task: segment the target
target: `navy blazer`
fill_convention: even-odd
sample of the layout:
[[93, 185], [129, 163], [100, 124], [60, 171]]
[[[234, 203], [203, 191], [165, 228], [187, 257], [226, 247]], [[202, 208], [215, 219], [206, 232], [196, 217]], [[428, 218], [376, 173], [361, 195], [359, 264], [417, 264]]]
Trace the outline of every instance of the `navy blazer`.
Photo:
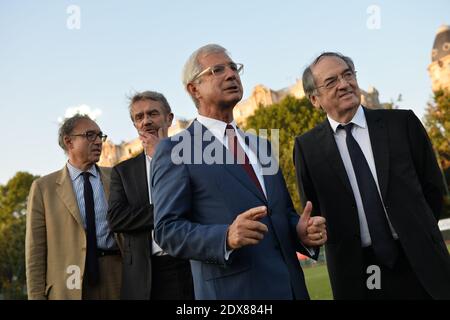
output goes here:
[[[263, 176], [268, 199], [261, 193], [239, 164], [206, 163], [200, 159], [202, 154], [212, 154], [223, 160], [231, 155], [228, 151], [205, 127], [195, 120], [188, 129], [171, 138], [163, 140], [158, 146], [152, 161], [152, 194], [155, 205], [155, 239], [166, 252], [179, 258], [190, 259], [193, 275], [196, 299], [309, 299], [302, 270], [296, 255], [296, 250], [308, 254], [301, 244], [295, 232], [299, 217], [293, 207], [281, 170], [276, 170], [275, 174]], [[247, 210], [262, 205], [268, 206], [268, 215], [261, 221], [268, 226], [269, 231], [260, 243], [234, 250], [227, 261], [225, 255], [227, 229], [237, 216]], [[266, 146], [270, 149], [269, 141], [250, 135], [245, 136], [251, 148]]]

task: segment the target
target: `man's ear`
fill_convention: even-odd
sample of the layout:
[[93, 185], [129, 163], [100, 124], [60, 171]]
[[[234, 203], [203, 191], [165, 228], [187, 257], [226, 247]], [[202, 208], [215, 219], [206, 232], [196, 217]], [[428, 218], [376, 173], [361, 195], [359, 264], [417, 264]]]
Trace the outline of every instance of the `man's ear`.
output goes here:
[[321, 109], [321, 107], [318, 96], [316, 94], [312, 94], [310, 97], [310, 100], [313, 105], [316, 109]]
[[197, 100], [199, 99], [200, 95], [200, 93], [197, 87], [198, 83], [194, 83], [190, 82], [192, 83], [188, 83], [186, 87], [189, 94]]
[[168, 128], [169, 127], [173, 124], [172, 123], [174, 117], [173, 113], [169, 113], [167, 117]]
[[65, 147], [66, 145], [66, 150], [68, 150], [72, 149], [73, 144], [72, 143], [72, 139], [68, 136], [64, 136], [63, 140], [64, 142]]

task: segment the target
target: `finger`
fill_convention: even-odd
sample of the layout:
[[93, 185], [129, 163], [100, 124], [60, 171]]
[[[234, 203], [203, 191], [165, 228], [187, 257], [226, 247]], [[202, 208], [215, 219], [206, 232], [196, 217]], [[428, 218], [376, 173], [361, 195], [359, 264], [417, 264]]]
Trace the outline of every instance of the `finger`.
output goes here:
[[245, 226], [246, 229], [249, 230], [258, 232], [262, 233], [266, 233], [268, 232], [268, 228], [265, 224], [258, 221], [254, 221], [250, 220]]
[[266, 233], [260, 232], [259, 232], [251, 230], [247, 230], [243, 236], [243, 238], [253, 239], [255, 240], [259, 240], [259, 241], [263, 239], [265, 234]]
[[312, 209], [312, 203], [309, 201], [308, 200], [303, 211], [302, 216], [301, 214], [301, 219], [304, 221], [308, 221], [311, 215]]
[[244, 239], [243, 239], [239, 242], [241, 247], [244, 246], [251, 245], [255, 245], [259, 243], [261, 241], [259, 240], [250, 238], [246, 238]]
[[324, 228], [320, 228], [313, 225], [312, 226], [308, 226], [307, 229], [307, 233], [310, 234], [322, 232], [324, 231]]
[[319, 240], [313, 241], [313, 245], [311, 246], [320, 246], [324, 245], [327, 241], [327, 236], [324, 236], [323, 238]]
[[314, 216], [316, 217], [312, 217], [311, 220], [313, 220], [313, 225], [317, 226], [322, 225], [324, 225], [326, 223], [326, 219], [324, 217], [318, 216]]
[[267, 210], [266, 206], [261, 206], [259, 207], [255, 207], [250, 209], [239, 215], [240, 218], [253, 220], [262, 218], [263, 217], [267, 214]]
[[308, 234], [308, 239], [312, 240], [313, 241], [317, 241], [323, 239], [323, 233], [322, 235], [319, 233], [311, 233], [313, 234]]

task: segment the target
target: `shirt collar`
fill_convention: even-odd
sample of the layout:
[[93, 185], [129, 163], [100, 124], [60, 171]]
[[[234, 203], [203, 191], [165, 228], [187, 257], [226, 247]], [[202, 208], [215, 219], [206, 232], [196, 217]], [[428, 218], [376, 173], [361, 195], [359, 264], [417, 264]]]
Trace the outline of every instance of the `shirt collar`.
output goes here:
[[[352, 123], [359, 127], [364, 128], [368, 127], [367, 126], [366, 119], [362, 106], [360, 105], [351, 121], [348, 123]], [[338, 126], [342, 124], [343, 125], [349, 124], [347, 123], [340, 123], [331, 118], [328, 114], [327, 116], [328, 120], [332, 129], [335, 134]]]
[[[197, 115], [197, 120], [203, 125], [220, 141], [222, 141], [224, 137], [225, 133], [226, 127], [228, 123], [215, 119], [200, 115]], [[230, 123], [237, 132], [238, 129], [235, 120], [234, 120]]]
[[[67, 167], [72, 181], [76, 180], [83, 172], [83, 171], [71, 165], [69, 161], [67, 161]], [[95, 177], [97, 177], [98, 173], [97, 170], [96, 165], [93, 165], [86, 171], [90, 173]]]

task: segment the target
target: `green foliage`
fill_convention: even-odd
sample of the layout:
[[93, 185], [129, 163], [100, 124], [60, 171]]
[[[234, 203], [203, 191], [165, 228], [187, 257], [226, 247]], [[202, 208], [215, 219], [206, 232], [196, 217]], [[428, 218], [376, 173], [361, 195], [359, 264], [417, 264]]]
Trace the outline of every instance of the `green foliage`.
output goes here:
[[434, 93], [434, 101], [428, 105], [425, 116], [425, 126], [436, 153], [437, 158], [441, 168], [443, 171], [445, 178], [447, 193], [444, 204], [444, 208], [442, 218], [450, 218], [450, 196], [448, 193], [448, 189], [450, 185], [450, 91], [446, 90], [440, 90]]
[[300, 99], [290, 96], [288, 96], [280, 102], [266, 107], [260, 106], [253, 115], [248, 118], [245, 128], [246, 130], [253, 129], [257, 131], [261, 129], [268, 129], [268, 138], [270, 141], [271, 135], [270, 130], [279, 129], [279, 152], [280, 158], [279, 163], [286, 181], [287, 186], [290, 193], [296, 209], [299, 210], [301, 206], [297, 187], [295, 170], [293, 162], [293, 152], [294, 140], [297, 135], [300, 135], [314, 127], [325, 119], [325, 113], [314, 108], [307, 98]]
[[26, 216], [26, 204], [29, 191], [32, 183], [37, 177], [25, 172], [19, 172], [5, 185], [0, 185], [0, 290], [4, 298], [9, 299], [22, 299], [26, 297], [25, 290], [25, 256], [24, 252], [25, 244]]
[[450, 167], [450, 91], [445, 91], [442, 90], [435, 92], [433, 103], [429, 103], [425, 115], [425, 125], [433, 145], [438, 154], [438, 159], [442, 168], [444, 170]]
[[25, 215], [26, 211], [26, 201], [29, 191], [31, 184], [37, 177], [25, 172], [17, 172], [15, 176], [8, 181], [6, 185], [0, 185], [0, 223], [11, 221], [13, 219]]

